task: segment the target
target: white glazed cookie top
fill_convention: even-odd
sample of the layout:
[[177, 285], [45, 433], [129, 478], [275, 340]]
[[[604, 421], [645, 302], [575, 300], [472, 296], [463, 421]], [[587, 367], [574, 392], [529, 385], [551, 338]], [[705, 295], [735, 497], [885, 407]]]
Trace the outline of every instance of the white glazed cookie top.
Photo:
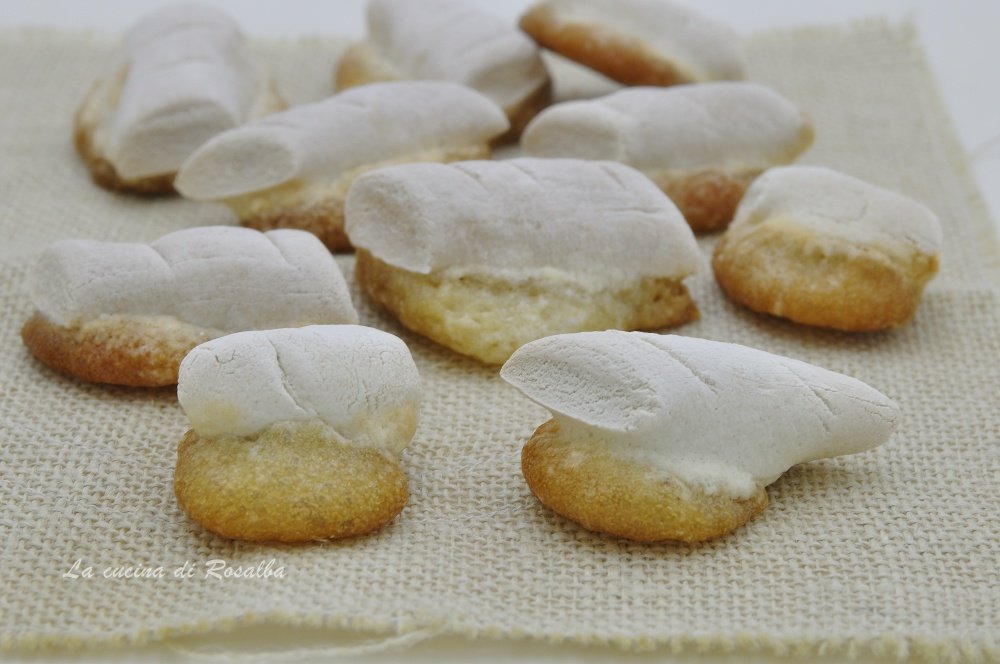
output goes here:
[[398, 453], [407, 445], [415, 430], [420, 397], [420, 377], [407, 346], [398, 337], [372, 328], [355, 325], [330, 325], [236, 333], [210, 341], [193, 348], [179, 368], [178, 398], [195, 431], [204, 436], [229, 435], [250, 436], [273, 424], [320, 420], [350, 442], [360, 445], [381, 447]]
[[392, 266], [423, 274], [446, 268], [484, 269], [496, 271], [550, 268], [603, 279], [651, 277], [682, 278], [698, 271], [701, 259], [693, 234], [674, 204], [643, 174], [619, 163], [560, 159], [515, 159], [503, 161], [473, 161], [448, 164], [415, 164], [385, 168], [362, 175], [347, 194], [345, 229], [353, 244]]
[[563, 23], [576, 23], [609, 29], [621, 35], [641, 40], [651, 50], [663, 58], [674, 62], [679, 69], [696, 81], [702, 81], [742, 79], [747, 77], [740, 36], [727, 26], [707, 17], [683, 4], [669, 0], [544, 0], [538, 4], [552, 11], [556, 19]]
[[332, 179], [353, 170], [427, 151], [481, 145], [506, 131], [509, 124], [503, 112], [485, 96], [452, 82], [393, 82], [355, 87], [314, 104], [299, 106], [225, 132], [208, 141], [184, 163], [174, 184], [184, 196], [199, 200], [217, 200], [263, 190], [297, 179]]
[[109, 114], [100, 130], [106, 134], [108, 158], [122, 177], [139, 178], [174, 172], [191, 153], [209, 137], [245, 122], [262, 87], [262, 77], [253, 63], [239, 28], [228, 16], [204, 4], [180, 4], [166, 7], [149, 14], [130, 29], [126, 36], [127, 73], [114, 112]]
[[898, 422], [899, 410], [894, 402], [859, 380], [799, 361], [743, 346], [686, 337], [635, 332], [608, 331], [551, 336], [522, 346], [503, 367], [500, 376], [552, 413], [569, 439], [586, 439], [607, 446], [608, 450], [670, 471], [713, 492], [722, 491], [735, 497], [748, 497], [758, 485], [768, 485], [792, 465], [814, 459], [861, 452], [885, 443]]
[[238, 227], [202, 227], [172, 232], [149, 244], [100, 242], [89, 240], [67, 240], [54, 243], [43, 251], [31, 274], [32, 298], [37, 309], [56, 324], [70, 326], [106, 315], [171, 316], [189, 324], [222, 331], [234, 331], [324, 323], [354, 323], [358, 321], [344, 278], [331, 255], [313, 234], [296, 230], [278, 230], [265, 233]]
[[528, 125], [521, 140], [526, 155], [541, 157], [567, 157], [616, 160], [643, 170], [686, 170], [713, 167], [732, 169], [761, 169], [792, 161], [811, 141], [811, 126], [806, 116], [793, 104], [770, 88], [748, 82], [719, 82], [694, 85], [628, 88], [598, 99], [562, 103], [545, 110]]
[[825, 167], [803, 166], [790, 166], [770, 169], [752, 184], [737, 210], [729, 232], [739, 233], [757, 224], [775, 220], [784, 220], [815, 232], [820, 236], [843, 239], [863, 245], [885, 246], [890, 245], [909, 247], [928, 255], [938, 255], [943, 239], [940, 222], [931, 210], [910, 198]]
[[468, 86], [483, 93], [504, 109], [518, 102], [535, 91], [547, 81], [548, 75], [536, 44], [523, 33], [498, 17], [466, 0], [371, 0], [368, 5], [369, 43], [378, 55], [404, 80], [445, 80]]

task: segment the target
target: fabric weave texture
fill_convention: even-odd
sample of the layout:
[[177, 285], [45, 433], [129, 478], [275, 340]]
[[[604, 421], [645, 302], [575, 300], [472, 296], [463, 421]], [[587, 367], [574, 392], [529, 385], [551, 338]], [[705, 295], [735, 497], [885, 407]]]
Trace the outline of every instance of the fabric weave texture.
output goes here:
[[[117, 44], [107, 37], [40, 31], [0, 32], [0, 469], [0, 649], [144, 642], [177, 635], [262, 623], [346, 627], [392, 634], [428, 629], [443, 633], [725, 652], [840, 653], [973, 661], [1000, 658], [1000, 517], [996, 514], [1000, 470], [1000, 271], [992, 227], [912, 30], [874, 22], [833, 29], [806, 29], [755, 36], [748, 44], [751, 78], [773, 86], [809, 111], [818, 139], [802, 162], [828, 165], [915, 197], [939, 213], [946, 229], [941, 268], [912, 323], [894, 332], [852, 335], [805, 328], [742, 310], [723, 299], [707, 267], [713, 238], [702, 239], [706, 268], [689, 283], [703, 318], [674, 332], [758, 347], [852, 375], [880, 389], [902, 406], [902, 425], [888, 444], [871, 453], [796, 466], [769, 488], [771, 506], [730, 537], [702, 545], [643, 545], [592, 534], [540, 507], [519, 475], [519, 450], [535, 427], [549, 417], [487, 368], [409, 333], [369, 305], [353, 283], [350, 257], [339, 258], [364, 323], [401, 335], [413, 351], [425, 388], [419, 431], [402, 458], [412, 488], [409, 504], [396, 521], [372, 537], [302, 546], [269, 546], [227, 541], [202, 531], [178, 510], [171, 487], [176, 448], [188, 424], [171, 390], [135, 390], [84, 384], [55, 374], [32, 359], [19, 341], [19, 328], [32, 312], [25, 276], [44, 244], [65, 237], [147, 242], [178, 228], [234, 221], [221, 206], [108, 193], [92, 184], [71, 143], [71, 117], [90, 82], [115, 68]], [[290, 102], [299, 103], [325, 97], [342, 41], [311, 39], [257, 44]], [[248, 566], [272, 559], [286, 570], [283, 579], [205, 579], [203, 566], [213, 558]], [[166, 579], [105, 579], [105, 568], [140, 564], [164, 567]], [[565, 72], [560, 95], [580, 94], [591, 83]], [[96, 578], [63, 578], [76, 560], [94, 568]], [[193, 578], [173, 577], [186, 560], [199, 567]]]

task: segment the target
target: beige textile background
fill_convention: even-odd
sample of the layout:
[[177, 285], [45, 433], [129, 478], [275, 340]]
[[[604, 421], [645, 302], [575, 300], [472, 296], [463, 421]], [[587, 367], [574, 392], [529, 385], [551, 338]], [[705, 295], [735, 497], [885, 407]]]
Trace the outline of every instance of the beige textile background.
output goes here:
[[[992, 230], [910, 29], [871, 23], [844, 29], [811, 29], [755, 37], [749, 45], [752, 78], [778, 88], [806, 108], [817, 124], [817, 143], [804, 161], [832, 166], [917, 197], [937, 211], [946, 225], [943, 265], [912, 324], [896, 332], [855, 336], [805, 329], [736, 309], [722, 298], [707, 271], [690, 284], [704, 317], [677, 332], [760, 347], [851, 374], [881, 389], [902, 405], [904, 422], [889, 444], [872, 453], [795, 467], [770, 488], [771, 507], [738, 533], [708, 545], [640, 545], [592, 534], [538, 507], [519, 475], [519, 446], [547, 414], [497, 379], [495, 372], [425, 342], [374, 311], [354, 292], [364, 322], [400, 334], [410, 345], [426, 385], [421, 425], [403, 460], [411, 481], [411, 502], [396, 522], [370, 538], [305, 546], [264, 546], [221, 540], [193, 526], [177, 508], [170, 488], [176, 447], [187, 423], [170, 390], [141, 391], [86, 385], [57, 375], [33, 362], [20, 344], [17, 330], [32, 310], [24, 277], [38, 249], [56, 238], [75, 237], [146, 242], [177, 228], [230, 221], [226, 210], [172, 199], [149, 200], [110, 194], [91, 185], [70, 141], [70, 114], [95, 75], [114, 66], [114, 43], [103, 38], [55, 32], [0, 32], [0, 570], [0, 649], [138, 642], [263, 622], [365, 629], [387, 633], [430, 632], [618, 644], [624, 647], [914, 656], [933, 661], [1000, 658], [1000, 380], [1000, 273]], [[291, 102], [322, 98], [340, 45], [335, 40], [260, 45]], [[272, 559], [286, 570], [283, 579], [206, 579], [201, 571], [211, 558], [245, 566]], [[163, 579], [104, 579], [104, 568], [139, 564], [165, 567]], [[62, 577], [77, 559], [95, 569], [97, 579]], [[191, 579], [172, 576], [188, 560], [200, 571]]]

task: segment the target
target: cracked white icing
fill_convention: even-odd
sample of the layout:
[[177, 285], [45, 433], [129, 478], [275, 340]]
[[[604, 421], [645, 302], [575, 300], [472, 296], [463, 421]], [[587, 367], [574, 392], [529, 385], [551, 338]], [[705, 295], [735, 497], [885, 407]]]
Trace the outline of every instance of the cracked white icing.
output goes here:
[[107, 314], [126, 314], [140, 316], [171, 316], [189, 324], [228, 332], [323, 323], [354, 323], [358, 321], [343, 275], [322, 243], [311, 233], [295, 230], [278, 230], [264, 233], [244, 228], [218, 226], [187, 229], [168, 234], [149, 244], [103, 242], [77, 239], [57, 242], [44, 249], [31, 274], [32, 298], [37, 309], [56, 324], [69, 326]]
[[931, 210], [913, 199], [828, 168], [811, 166], [788, 166], [768, 170], [752, 184], [738, 208], [729, 229], [731, 233], [739, 233], [757, 224], [773, 221], [783, 221], [814, 231], [821, 237], [840, 239], [863, 246], [874, 245], [890, 248], [894, 245], [912, 248], [929, 255], [938, 255], [943, 239], [940, 221]]
[[194, 348], [183, 361], [179, 369], [178, 398], [195, 431], [204, 436], [229, 435], [250, 436], [273, 424], [321, 420], [347, 441], [358, 445], [379, 447], [398, 453], [407, 445], [415, 430], [420, 397], [420, 378], [408, 348], [400, 338], [372, 328], [355, 325], [326, 325], [237, 333], [209, 341]]
[[132, 27], [126, 36], [127, 73], [114, 110], [102, 119], [98, 141], [106, 144], [107, 156], [119, 174], [126, 178], [139, 178], [171, 173], [202, 143], [213, 135], [244, 122], [251, 113], [255, 100], [262, 93], [264, 78], [253, 63], [238, 27], [227, 15], [207, 5], [185, 3], [166, 7], [149, 14]]
[[679, 69], [697, 81], [740, 79], [746, 78], [745, 60], [740, 37], [731, 28], [700, 13], [682, 3], [669, 0], [544, 0], [540, 5], [551, 10], [560, 22], [599, 26], [644, 42], [645, 46], [663, 58], [675, 62]]
[[755, 83], [739, 82], [718, 82], [694, 85], [628, 88], [597, 99], [567, 102], [546, 109], [528, 125], [522, 137], [522, 146], [526, 155], [542, 157], [567, 157], [616, 160], [643, 170], [719, 167], [730, 169], [761, 169], [788, 162], [807, 146], [811, 126], [806, 116], [792, 103], [771, 89]]
[[541, 87], [549, 78], [536, 44], [523, 33], [500, 18], [466, 0], [371, 0], [368, 5], [367, 16], [370, 46], [395, 72], [399, 78], [413, 80], [445, 80], [468, 86], [483, 93], [504, 109], [516, 104]]
[[402, 158], [415, 153], [486, 144], [510, 126], [504, 113], [484, 95], [450, 82], [396, 82], [366, 85], [350, 89], [317, 103], [295, 107], [217, 135], [195, 152], [181, 167], [174, 185], [186, 197], [201, 200], [219, 200], [275, 187], [293, 180], [328, 181], [365, 166]]
[[710, 493], [721, 491], [736, 497], [748, 497], [757, 487], [770, 484], [792, 465], [815, 459], [850, 454], [871, 449], [887, 441], [899, 419], [899, 407], [877, 390], [856, 379], [803, 362], [739, 345], [673, 335], [609, 331], [559, 335], [532, 342], [519, 349], [501, 369], [501, 377], [553, 413], [567, 440], [583, 440], [606, 447], [609, 451], [665, 469], [688, 481], [701, 485]]
[[693, 234], [674, 204], [652, 182], [636, 170], [618, 163], [560, 159], [516, 159], [501, 161], [470, 161], [446, 165], [416, 164], [385, 168], [360, 176], [347, 195], [345, 229], [355, 247], [361, 247], [388, 264], [424, 275], [439, 269], [455, 268], [517, 271], [550, 267], [584, 277], [630, 280], [645, 276], [681, 279], [698, 271], [701, 259]]

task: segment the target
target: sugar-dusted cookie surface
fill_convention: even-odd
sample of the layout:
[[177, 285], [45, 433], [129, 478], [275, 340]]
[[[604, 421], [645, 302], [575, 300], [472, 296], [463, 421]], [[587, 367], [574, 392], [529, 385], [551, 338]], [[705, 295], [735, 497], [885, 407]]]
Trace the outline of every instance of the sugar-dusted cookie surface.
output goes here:
[[418, 164], [387, 168], [364, 175], [353, 185], [347, 200], [347, 232], [358, 250], [356, 272], [363, 289], [409, 328], [459, 352], [489, 363], [502, 364], [519, 345], [555, 333], [608, 328], [653, 329], [687, 323], [699, 314], [682, 280], [698, 271], [701, 259], [692, 233], [673, 204], [641, 172], [613, 162], [549, 159], [517, 159], [493, 162], [465, 162], [448, 165]]
[[465, 85], [484, 94], [506, 112], [511, 124], [509, 136], [517, 136], [528, 121], [549, 102], [551, 95], [551, 80], [535, 43], [515, 27], [472, 3], [461, 0], [370, 0], [367, 9], [368, 39], [349, 48], [338, 63], [335, 75], [336, 88], [340, 89], [381, 81], [406, 80], [443, 80]]
[[117, 75], [94, 83], [75, 115], [75, 144], [96, 183], [106, 188], [144, 193], [168, 193], [173, 191], [173, 176], [183, 161], [209, 137], [253, 118], [280, 109], [285, 105], [264, 73], [252, 59], [240, 29], [230, 17], [206, 4], [182, 3], [161, 8], [140, 19], [125, 35], [124, 66]]
[[532, 491], [544, 505], [587, 528], [639, 541], [674, 540], [696, 542], [722, 536], [744, 524], [768, 505], [765, 488], [795, 463], [869, 450], [887, 441], [898, 421], [899, 408], [880, 392], [856, 379], [789, 358], [742, 346], [673, 335], [610, 331], [551, 336], [531, 343], [518, 350], [502, 368], [500, 376], [553, 413], [553, 419], [540, 426], [522, 450], [522, 471]]
[[530, 123], [520, 141], [526, 155], [540, 157], [565, 157], [619, 161], [643, 171], [674, 201], [696, 233], [718, 230], [727, 226], [749, 183], [767, 168], [790, 163], [812, 143], [814, 129], [802, 110], [770, 88], [749, 82], [719, 82], [694, 85], [628, 88], [598, 99], [561, 103], [546, 110]]
[[723, 80], [738, 80], [747, 77], [740, 36], [728, 27], [684, 5], [667, 0], [542, 0], [530, 8], [521, 18], [520, 26], [541, 45], [626, 85], [649, 85], [662, 86]]
[[932, 211], [912, 199], [827, 168], [792, 166], [769, 170], [751, 186], [736, 213], [733, 223], [716, 245], [713, 260], [714, 275], [723, 291], [733, 300], [757, 312], [784, 317], [798, 323], [850, 331], [879, 331], [903, 325], [914, 315], [927, 282], [937, 273], [942, 233], [939, 220]]
[[332, 251], [351, 248], [343, 230], [343, 204], [349, 186], [360, 173], [389, 164], [412, 162], [442, 162], [490, 156], [489, 142], [509, 127], [503, 112], [485, 96], [457, 84], [441, 82], [400, 82], [368, 85], [340, 93], [318, 103], [299, 106], [218, 135], [196, 151], [180, 170], [175, 184], [182, 195], [192, 199], [223, 202], [235, 211], [243, 224], [261, 230], [285, 227], [300, 228], [315, 233]]
[[181, 365], [177, 396], [192, 424], [180, 444], [173, 483], [178, 503], [191, 518], [210, 531], [225, 537], [257, 541], [303, 542], [371, 533], [396, 517], [408, 500], [407, 477], [398, 457], [416, 431], [420, 398], [420, 377], [404, 342], [388, 333], [356, 325], [333, 325], [237, 333], [207, 342], [192, 350]]
[[315, 237], [303, 231], [286, 230], [261, 233], [246, 228], [204, 227], [173, 232], [148, 245], [77, 240], [60, 241], [46, 248], [32, 270], [31, 289], [36, 311], [21, 331], [24, 343], [37, 358], [52, 368], [87, 381], [135, 386], [162, 386], [176, 383], [179, 363], [193, 347], [205, 341], [235, 331], [327, 323], [354, 323], [358, 321], [343, 276], [332, 257]]

